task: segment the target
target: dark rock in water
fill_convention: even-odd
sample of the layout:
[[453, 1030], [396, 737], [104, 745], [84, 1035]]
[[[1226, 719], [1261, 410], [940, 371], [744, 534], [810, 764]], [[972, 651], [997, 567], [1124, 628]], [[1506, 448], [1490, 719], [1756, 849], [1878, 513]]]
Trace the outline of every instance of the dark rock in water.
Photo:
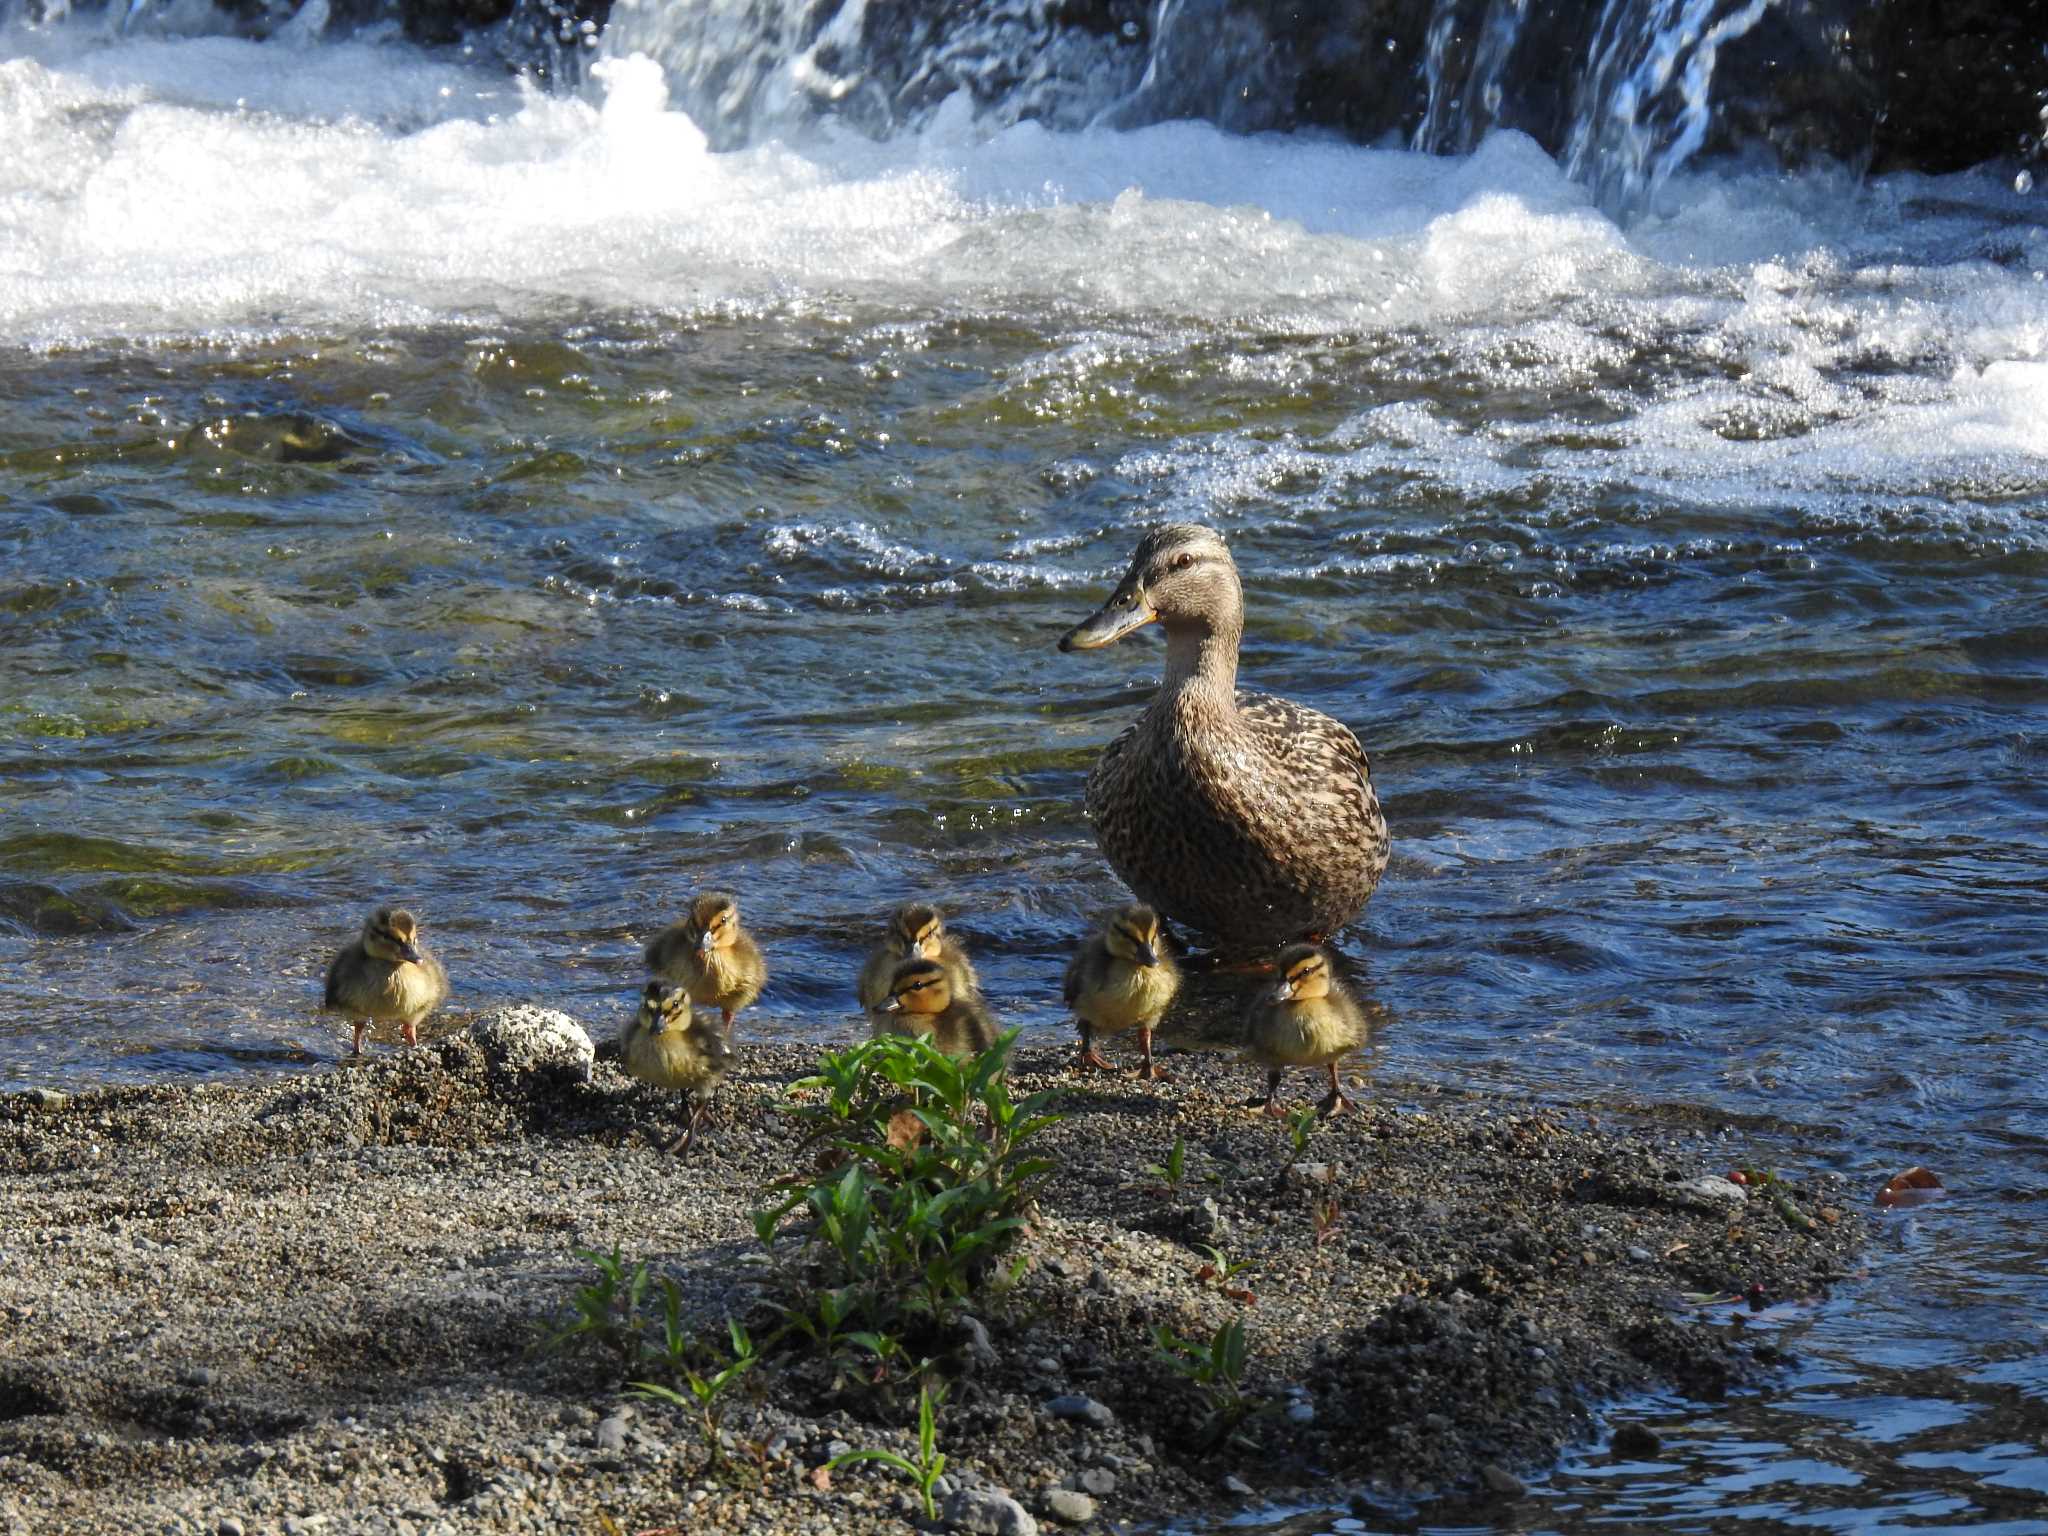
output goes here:
[[1612, 1439], [1612, 1451], [1617, 1456], [1638, 1459], [1657, 1455], [1662, 1449], [1661, 1437], [1644, 1425], [1634, 1422], [1627, 1422], [1616, 1425]]

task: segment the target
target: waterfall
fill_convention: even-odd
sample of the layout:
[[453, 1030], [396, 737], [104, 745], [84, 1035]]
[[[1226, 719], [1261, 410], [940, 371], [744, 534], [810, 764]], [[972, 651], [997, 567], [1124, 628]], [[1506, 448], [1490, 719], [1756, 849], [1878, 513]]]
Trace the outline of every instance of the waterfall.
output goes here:
[[1563, 151], [1567, 174], [1589, 187], [1602, 208], [1626, 218], [1645, 211], [1657, 189], [1701, 147], [1711, 122], [1710, 89], [1720, 48], [1753, 29], [1778, 0], [1606, 0], [1572, 96], [1571, 129]]
[[[1536, 137], [1615, 218], [1640, 217], [1676, 171], [1706, 147], [1726, 147], [1730, 105], [1745, 137], [1852, 160], [1869, 153], [1886, 82], [1908, 77], [1876, 50], [1921, 35], [1887, 15], [1930, 0], [1412, 0], [1299, 7], [1276, 0], [225, 0], [214, 10], [207, 0], [0, 0], [0, 23], [162, 31], [230, 30], [294, 44], [401, 19], [415, 40], [446, 40], [450, 16], [478, 17], [467, 37], [555, 89], [579, 88], [587, 59], [645, 53], [661, 65], [672, 98], [721, 150], [789, 134], [823, 119], [878, 139], [921, 129], [939, 109], [992, 129], [1030, 120], [1055, 129], [1130, 128], [1197, 117], [1239, 133], [1327, 127], [1366, 143], [1396, 131], [1425, 154], [1468, 154], [1489, 131], [1512, 127]], [[2005, 137], [1981, 153], [2011, 152]]]

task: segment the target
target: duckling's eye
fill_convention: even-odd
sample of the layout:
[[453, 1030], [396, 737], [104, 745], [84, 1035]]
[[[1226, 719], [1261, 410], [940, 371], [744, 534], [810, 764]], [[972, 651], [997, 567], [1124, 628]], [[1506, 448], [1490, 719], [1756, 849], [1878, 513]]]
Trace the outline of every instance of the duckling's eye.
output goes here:
[[1194, 563], [1195, 557], [1191, 552], [1183, 552], [1174, 558], [1171, 568], [1176, 571], [1184, 570], [1190, 567]]

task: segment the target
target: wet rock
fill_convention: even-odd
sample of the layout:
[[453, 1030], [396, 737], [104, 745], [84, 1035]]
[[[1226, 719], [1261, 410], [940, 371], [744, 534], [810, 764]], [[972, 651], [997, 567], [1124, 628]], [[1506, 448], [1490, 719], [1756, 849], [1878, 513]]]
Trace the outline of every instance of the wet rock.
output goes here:
[[1045, 1512], [1053, 1519], [1067, 1525], [1081, 1525], [1095, 1519], [1097, 1511], [1096, 1499], [1083, 1492], [1063, 1487], [1048, 1490], [1044, 1497]]
[[519, 1004], [494, 1010], [473, 1021], [468, 1034], [481, 1051], [489, 1070], [495, 1077], [517, 1079], [532, 1077], [559, 1082], [588, 1082], [595, 1057], [595, 1047], [582, 1025], [566, 1013], [529, 1004]]
[[1115, 1423], [1115, 1413], [1104, 1404], [1088, 1396], [1077, 1394], [1065, 1394], [1049, 1400], [1045, 1406], [1048, 1412], [1058, 1419], [1080, 1422], [1097, 1429], [1107, 1429]]
[[1037, 1536], [1037, 1522], [1015, 1499], [997, 1490], [985, 1488], [960, 1488], [947, 1499], [943, 1510], [945, 1522], [950, 1528], [971, 1533], [975, 1536]]
[[64, 1109], [70, 1103], [70, 1096], [58, 1090], [38, 1087], [26, 1090], [22, 1097], [41, 1112], [48, 1113], [55, 1113]]
[[1662, 1447], [1661, 1437], [1646, 1426], [1636, 1422], [1627, 1422], [1615, 1426], [1612, 1442], [1612, 1450], [1615, 1455], [1632, 1459], [1640, 1459], [1658, 1454]]
[[1225, 1492], [1240, 1498], [1250, 1497], [1254, 1491], [1250, 1485], [1233, 1473], [1223, 1479], [1222, 1487]]
[[1520, 1478], [1495, 1463], [1487, 1463], [1480, 1466], [1477, 1471], [1478, 1482], [1489, 1492], [1501, 1498], [1520, 1498], [1526, 1496], [1527, 1488]]

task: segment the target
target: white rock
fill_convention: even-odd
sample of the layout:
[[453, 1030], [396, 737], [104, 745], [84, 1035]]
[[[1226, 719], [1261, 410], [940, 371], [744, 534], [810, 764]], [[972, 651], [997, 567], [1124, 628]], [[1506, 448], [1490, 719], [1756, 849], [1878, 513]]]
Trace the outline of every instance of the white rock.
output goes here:
[[469, 1032], [493, 1073], [509, 1076], [540, 1074], [577, 1081], [588, 1081], [595, 1058], [594, 1044], [584, 1027], [567, 1013], [530, 1004], [519, 1004], [494, 1010], [473, 1020]]
[[1734, 1204], [1744, 1204], [1748, 1197], [1744, 1188], [1719, 1175], [1706, 1175], [1682, 1183], [1677, 1186], [1680, 1193], [1708, 1202]]
[[979, 1536], [1038, 1536], [1038, 1525], [1033, 1516], [1011, 1497], [994, 1489], [980, 1488], [960, 1488], [949, 1497], [944, 1508], [945, 1521], [949, 1527]]

